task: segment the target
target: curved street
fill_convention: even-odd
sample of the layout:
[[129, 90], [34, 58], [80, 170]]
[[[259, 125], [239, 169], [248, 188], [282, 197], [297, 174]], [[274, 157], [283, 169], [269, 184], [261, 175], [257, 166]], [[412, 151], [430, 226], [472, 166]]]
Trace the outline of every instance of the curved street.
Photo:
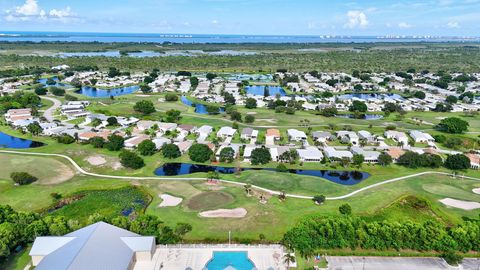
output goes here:
[[[76, 170], [82, 174], [97, 177], [114, 179], [135, 180], [156, 180], [181, 181], [209, 180], [208, 178], [192, 177], [144, 177], [126, 176], [106, 175], [88, 172], [79, 166], [73, 159], [68, 156], [59, 154], [54, 154], [31, 152], [25, 152], [6, 150], [0, 150], [0, 153], [16, 154], [23, 155], [45, 156], [60, 157], [65, 159], [71, 163]], [[390, 179], [364, 187], [350, 193], [341, 196], [331, 197], [327, 197], [326, 200], [339, 200], [348, 198], [364, 191], [387, 184], [423, 175], [440, 175], [453, 176], [452, 174], [441, 172], [428, 171], [409, 175]], [[281, 192], [268, 189], [255, 185], [251, 185], [253, 188], [275, 195], [281, 194]], [[286, 194], [287, 197], [312, 200], [314, 196], [309, 196], [293, 194]], [[240, 186], [244, 186], [247, 184], [228, 180], [218, 179], [219, 181]], [[461, 176], [461, 178], [478, 181], [480, 181], [480, 178], [476, 178], [467, 176]]]
[[57, 109], [60, 108], [60, 107], [62, 103], [57, 99], [51, 97], [41, 96], [42, 99], [48, 100], [53, 102], [55, 104], [49, 108], [45, 110], [43, 115], [47, 120], [49, 122], [53, 122], [54, 120], [54, 116], [53, 116]]

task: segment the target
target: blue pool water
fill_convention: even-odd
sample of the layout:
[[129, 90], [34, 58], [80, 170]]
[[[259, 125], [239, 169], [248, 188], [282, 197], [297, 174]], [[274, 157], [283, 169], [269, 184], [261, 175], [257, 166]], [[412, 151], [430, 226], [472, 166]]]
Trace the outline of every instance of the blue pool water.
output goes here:
[[223, 269], [250, 270], [255, 269], [255, 265], [253, 263], [248, 257], [248, 252], [225, 252], [213, 251], [213, 258], [209, 261], [205, 267], [208, 270], [225, 270]]
[[0, 148], [7, 148], [22, 149], [39, 147], [45, 145], [42, 143], [16, 137], [0, 132]]
[[[248, 86], [245, 88], [248, 95], [249, 94], [263, 96], [264, 96], [264, 92], [265, 86], [260, 86], [256, 85], [258, 86]], [[278, 86], [268, 86], [269, 94], [269, 96], [275, 96], [278, 94], [281, 96], [285, 96], [286, 94], [285, 90], [282, 87]]]
[[[208, 114], [207, 108], [208, 107], [202, 104], [198, 104], [194, 103], [184, 96], [182, 96], [181, 99], [182, 103], [186, 105], [191, 107], [195, 107], [195, 113], [202, 114]], [[219, 109], [218, 113], [221, 113], [225, 112], [225, 108], [221, 107], [219, 107]]]
[[[288, 173], [318, 177], [322, 178], [341, 185], [355, 185], [368, 178], [370, 174], [366, 172], [354, 171], [342, 171], [320, 170], [301, 170], [291, 169], [287, 171], [278, 173]], [[155, 175], [160, 176], [169, 176], [186, 175], [196, 173], [215, 171], [224, 174], [234, 174], [237, 169], [233, 167], [211, 166], [207, 165], [184, 163], [166, 163], [154, 171]], [[272, 168], [241, 168], [240, 171], [261, 170], [272, 171], [277, 172], [277, 170]]]
[[124, 95], [131, 94], [139, 90], [139, 86], [132, 86], [124, 87], [109, 89], [103, 89], [86, 86], [82, 86], [82, 88], [81, 89], [76, 91], [76, 93], [85, 95], [90, 97], [99, 98], [108, 98], [111, 96], [119, 96]]

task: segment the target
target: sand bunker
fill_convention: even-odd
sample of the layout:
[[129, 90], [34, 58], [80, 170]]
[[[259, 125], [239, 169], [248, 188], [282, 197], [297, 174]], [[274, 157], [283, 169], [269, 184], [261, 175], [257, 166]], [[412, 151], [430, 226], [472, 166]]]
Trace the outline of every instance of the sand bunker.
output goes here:
[[480, 194], [480, 188], [476, 188], [472, 190], [474, 192], [472, 193], [479, 194]]
[[89, 157], [85, 159], [90, 165], [97, 166], [103, 165], [107, 162], [105, 158], [101, 156], [89, 156]]
[[449, 198], [445, 198], [445, 199], [440, 200], [440, 202], [447, 206], [453, 207], [465, 210], [472, 210], [479, 209], [480, 207], [480, 203], [476, 202], [466, 201], [458, 200]]
[[166, 194], [162, 194], [158, 196], [162, 199], [162, 202], [157, 206], [160, 207], [173, 207], [179, 205], [182, 201], [184, 199], [177, 197], [176, 197]]
[[247, 210], [243, 208], [237, 208], [233, 209], [220, 209], [208, 211], [200, 212], [199, 216], [203, 217], [210, 218], [242, 218], [246, 216], [247, 212]]

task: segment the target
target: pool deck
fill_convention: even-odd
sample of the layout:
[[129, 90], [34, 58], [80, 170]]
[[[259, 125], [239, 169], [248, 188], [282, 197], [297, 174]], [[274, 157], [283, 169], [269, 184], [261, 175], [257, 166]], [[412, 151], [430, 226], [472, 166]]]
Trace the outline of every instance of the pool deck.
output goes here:
[[254, 263], [257, 270], [285, 270], [288, 268], [283, 264], [284, 251], [284, 247], [280, 245], [239, 245], [235, 244], [209, 245], [200, 244], [196, 245], [158, 245], [152, 260], [148, 262], [137, 262], [133, 270], [156, 270], [160, 269], [179, 270], [184, 270], [188, 268], [195, 270], [202, 270], [212, 258], [214, 251], [247, 251], [249, 259]]

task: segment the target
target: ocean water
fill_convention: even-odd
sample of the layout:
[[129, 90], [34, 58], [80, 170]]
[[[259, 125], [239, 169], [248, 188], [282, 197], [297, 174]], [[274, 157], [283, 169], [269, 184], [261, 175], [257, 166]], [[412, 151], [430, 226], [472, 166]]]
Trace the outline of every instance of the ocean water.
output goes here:
[[480, 37], [427, 37], [423, 36], [415, 37], [388, 37], [366, 36], [307, 36], [267, 35], [229, 35], [173, 34], [109, 33], [87, 33], [65, 32], [38, 32], [16, 31], [0, 31], [0, 41], [8, 41], [12, 42], [19, 41], [42, 42], [42, 41], [85, 42], [141, 42], [162, 43], [166, 42], [185, 43], [362, 43], [385, 42], [450, 42], [454, 41], [461, 42], [480, 42]]

